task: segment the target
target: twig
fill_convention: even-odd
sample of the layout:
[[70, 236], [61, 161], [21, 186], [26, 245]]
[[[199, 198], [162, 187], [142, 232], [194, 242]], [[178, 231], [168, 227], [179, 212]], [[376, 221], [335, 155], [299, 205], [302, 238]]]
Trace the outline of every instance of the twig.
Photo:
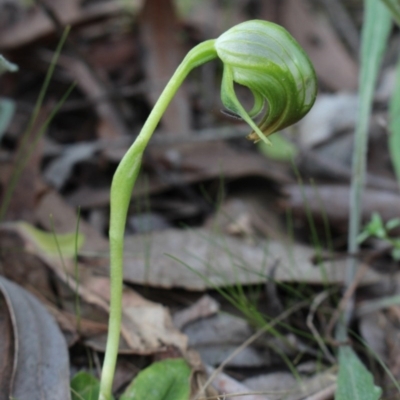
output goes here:
[[315, 394], [307, 397], [303, 400], [328, 400], [332, 399], [336, 391], [336, 384], [332, 384], [332, 385], [327, 387]]
[[317, 309], [320, 305], [326, 298], [332, 294], [333, 290], [328, 290], [318, 294], [313, 301], [311, 305], [309, 313], [307, 317], [307, 325], [314, 336], [316, 340], [328, 361], [334, 364], [336, 361], [334, 357], [330, 352], [324, 342], [321, 336], [315, 327], [313, 321], [314, 316]]
[[[338, 342], [334, 340], [332, 334], [333, 328], [339, 319], [342, 314], [344, 310], [348, 309], [350, 301], [354, 301], [353, 296], [357, 287], [367, 270], [367, 264], [363, 264], [358, 270], [354, 278], [351, 283], [347, 288], [341, 300], [330, 321], [327, 328], [327, 336], [333, 344], [338, 344]], [[340, 342], [345, 339], [339, 338]]]

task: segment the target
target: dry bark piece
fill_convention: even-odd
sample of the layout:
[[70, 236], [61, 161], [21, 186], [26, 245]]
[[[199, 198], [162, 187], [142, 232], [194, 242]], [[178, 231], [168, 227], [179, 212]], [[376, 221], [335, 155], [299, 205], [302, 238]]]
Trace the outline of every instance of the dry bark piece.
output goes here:
[[40, 399], [47, 400], [57, 399], [70, 400], [69, 375], [69, 360], [66, 343], [56, 323], [37, 299], [22, 288], [8, 280], [0, 276], [0, 290], [5, 299], [12, 320], [15, 345], [13, 378], [11, 384], [10, 397], [20, 400]]

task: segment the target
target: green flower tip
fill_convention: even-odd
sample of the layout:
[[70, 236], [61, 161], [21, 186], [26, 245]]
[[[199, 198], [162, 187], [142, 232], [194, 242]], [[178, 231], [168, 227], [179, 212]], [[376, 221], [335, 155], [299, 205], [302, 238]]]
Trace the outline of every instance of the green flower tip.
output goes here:
[[[259, 20], [251, 20], [235, 26], [221, 35], [214, 43], [215, 50], [224, 64], [221, 94], [222, 103], [230, 111], [238, 115], [250, 125], [253, 131], [247, 138], [256, 141], [263, 140], [270, 143], [267, 137], [273, 133], [298, 121], [310, 110], [315, 100], [317, 89], [317, 82], [314, 69], [308, 57], [300, 46], [290, 34], [282, 27], [270, 22]], [[234, 82], [247, 87], [252, 93], [254, 97], [254, 106], [250, 111], [246, 111], [237, 98], [234, 87]], [[257, 124], [252, 120], [264, 111]]]

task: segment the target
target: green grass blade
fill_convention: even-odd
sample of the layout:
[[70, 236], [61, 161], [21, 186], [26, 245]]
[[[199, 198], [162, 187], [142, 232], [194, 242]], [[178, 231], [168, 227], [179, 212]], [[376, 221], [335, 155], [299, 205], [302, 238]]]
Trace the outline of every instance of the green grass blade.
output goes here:
[[400, 57], [396, 67], [396, 73], [394, 91], [389, 107], [389, 121], [390, 126], [389, 145], [389, 149], [392, 163], [397, 180], [400, 185]]
[[[359, 94], [360, 98], [357, 119], [353, 156], [352, 179], [351, 187], [350, 202], [349, 240], [348, 249], [351, 254], [358, 252], [358, 243], [357, 238], [360, 230], [361, 208], [361, 196], [365, 180], [367, 146], [368, 144], [368, 127], [373, 98], [374, 90], [381, 62], [391, 28], [391, 16], [389, 10], [382, 2], [374, 0], [365, 0], [365, 9], [364, 22], [362, 31], [361, 66], [359, 86], [360, 84]], [[346, 285], [349, 286], [353, 280], [356, 272], [357, 260], [353, 258], [349, 260], [349, 266], [346, 278]]]
[[[64, 30], [51, 61], [48, 69], [37, 100], [35, 106], [28, 124], [27, 132], [31, 131], [34, 125], [39, 114], [41, 108], [50, 83], [53, 76], [54, 72], [56, 66], [63, 47], [67, 39], [68, 35], [70, 31], [70, 26], [67, 26]], [[30, 135], [25, 135], [26, 138]]]
[[[25, 167], [30, 159], [35, 148], [37, 144], [43, 135], [46, 131], [51, 122], [59, 110], [75, 87], [75, 83], [73, 83], [68, 89], [60, 100], [53, 109], [43, 124], [38, 133], [34, 139], [33, 143], [28, 146], [26, 142], [23, 147], [23, 151], [21, 151], [21, 156], [17, 160], [17, 164], [13, 172], [5, 194], [4, 195], [2, 203], [0, 205], [0, 222], [2, 221], [7, 211], [9, 206], [15, 189], [19, 179]], [[29, 132], [26, 137], [30, 137]]]
[[[2, 203], [0, 206], [0, 220], [1, 222], [6, 213], [19, 177], [33, 152], [36, 144], [30, 145], [29, 141], [30, 135], [39, 114], [41, 108], [57, 63], [63, 47], [70, 31], [70, 27], [68, 25], [65, 29], [57, 47], [48, 69], [32, 114], [30, 118], [26, 129], [23, 135], [19, 148], [15, 157], [17, 165], [13, 173]], [[56, 113], [68, 96], [75, 85], [74, 83], [67, 91], [67, 95], [64, 95], [62, 99], [51, 113], [49, 117], [43, 125], [47, 127]], [[44, 126], [39, 132], [35, 141], [37, 144], [38, 141], [45, 131]], [[6, 60], [1, 55], [0, 58], [0, 74]]]
[[400, 1], [398, 0], [381, 0], [384, 2], [391, 12], [393, 18], [400, 27]]

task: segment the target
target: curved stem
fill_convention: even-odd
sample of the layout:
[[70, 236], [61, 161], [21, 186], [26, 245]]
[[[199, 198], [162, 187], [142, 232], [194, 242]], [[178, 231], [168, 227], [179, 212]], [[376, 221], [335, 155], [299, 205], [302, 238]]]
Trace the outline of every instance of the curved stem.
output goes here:
[[215, 40], [208, 40], [193, 48], [186, 56], [168, 83], [151, 112], [140, 133], [121, 161], [114, 175], [111, 187], [110, 202], [110, 226], [109, 230], [110, 248], [110, 278], [111, 282], [109, 326], [104, 363], [101, 378], [99, 400], [110, 400], [119, 344], [122, 313], [123, 265], [124, 234], [128, 210], [132, 191], [140, 169], [143, 152], [167, 107], [189, 72], [194, 68], [217, 57], [214, 45]]

